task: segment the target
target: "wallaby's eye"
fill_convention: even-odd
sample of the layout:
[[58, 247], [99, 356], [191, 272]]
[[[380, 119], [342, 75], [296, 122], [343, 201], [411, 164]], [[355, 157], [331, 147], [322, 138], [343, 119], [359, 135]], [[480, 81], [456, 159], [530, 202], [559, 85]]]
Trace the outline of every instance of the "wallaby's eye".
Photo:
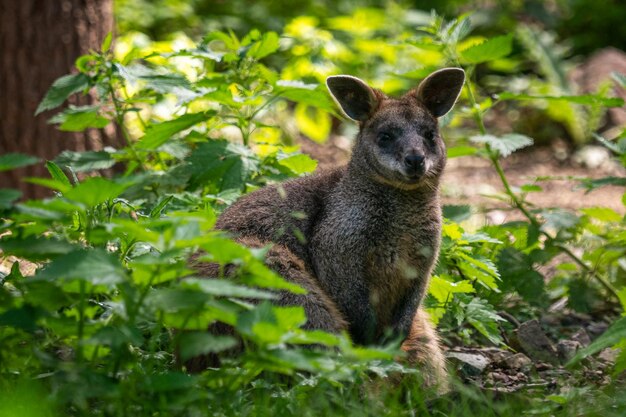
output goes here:
[[381, 132], [378, 136], [378, 144], [381, 146], [385, 146], [391, 144], [394, 140], [395, 139], [393, 135], [387, 132]]
[[435, 134], [434, 131], [430, 130], [426, 130], [423, 134], [423, 136], [429, 143], [433, 143], [435, 138]]

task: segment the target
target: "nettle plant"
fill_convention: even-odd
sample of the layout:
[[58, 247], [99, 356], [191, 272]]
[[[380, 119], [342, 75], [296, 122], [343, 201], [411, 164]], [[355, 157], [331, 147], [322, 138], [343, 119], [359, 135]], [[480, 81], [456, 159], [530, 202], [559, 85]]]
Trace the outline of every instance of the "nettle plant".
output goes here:
[[[494, 343], [502, 343], [499, 325], [505, 320], [494, 310], [510, 307], [513, 294], [523, 300], [525, 305], [542, 308], [553, 298], [567, 296], [569, 307], [579, 311], [591, 311], [596, 303], [606, 300], [616, 313], [626, 310], [626, 267], [624, 263], [626, 228], [626, 217], [607, 207], [591, 207], [577, 213], [559, 208], [537, 208], [526, 199], [529, 193], [542, 191], [541, 182], [551, 178], [540, 178], [518, 187], [511, 185], [500, 162], [512, 153], [533, 144], [533, 139], [517, 133], [491, 134], [485, 124], [485, 114], [502, 100], [528, 100], [556, 102], [589, 107], [588, 113], [600, 114], [607, 107], [624, 106], [623, 99], [598, 95], [533, 95], [503, 91], [496, 95], [479, 95], [480, 88], [472, 77], [477, 66], [493, 63], [513, 52], [513, 35], [490, 38], [478, 43], [463, 41], [471, 32], [471, 22], [467, 16], [448, 22], [434, 15], [430, 26], [420, 28], [420, 34], [410, 42], [417, 47], [439, 48], [448, 65], [462, 66], [469, 74], [464, 91], [468, 106], [462, 116], [474, 122], [479, 134], [466, 136], [467, 143], [449, 149], [450, 156], [473, 154], [489, 159], [505, 191], [494, 197], [505, 202], [521, 215], [522, 220], [481, 228], [476, 234], [466, 234], [458, 224], [450, 222], [445, 226], [440, 267], [431, 287], [434, 317], [444, 316], [443, 326], [464, 338], [469, 336], [467, 323]], [[623, 346], [626, 340], [622, 318], [599, 340], [579, 354], [573, 363], [605, 347], [614, 345]], [[605, 185], [626, 186], [626, 179], [618, 176], [598, 179], [579, 179], [580, 185], [589, 191]], [[614, 152], [625, 163], [626, 130], [610, 142], [593, 132], [595, 138]], [[547, 285], [538, 268], [551, 262], [558, 255], [562, 255], [557, 267], [559, 273]], [[470, 215], [469, 207], [447, 207], [447, 217], [461, 221]], [[618, 372], [626, 367], [626, 355], [622, 353], [616, 368]], [[614, 81], [623, 87], [624, 75], [614, 74]]]

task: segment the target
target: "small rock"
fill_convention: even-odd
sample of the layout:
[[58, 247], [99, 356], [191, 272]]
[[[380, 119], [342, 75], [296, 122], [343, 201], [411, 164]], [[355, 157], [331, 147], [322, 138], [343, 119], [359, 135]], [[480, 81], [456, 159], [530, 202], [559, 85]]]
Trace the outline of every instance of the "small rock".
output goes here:
[[509, 368], [513, 370], [526, 372], [529, 371], [532, 365], [532, 361], [527, 356], [522, 353], [517, 353], [509, 357], [504, 360], [504, 364]]
[[[568, 297], [561, 297], [561, 298], [552, 304], [548, 309], [548, 311], [552, 313], [562, 311], [567, 305], [568, 301]], [[556, 322], [557, 318], [553, 316], [549, 318], [552, 318]], [[544, 317], [544, 321], [546, 321], [545, 319], [549, 317]]]
[[512, 356], [514, 355], [511, 352], [503, 350], [499, 350], [501, 351], [493, 352], [491, 356], [492, 361], [498, 364], [502, 364], [506, 365], [506, 360]]
[[582, 328], [572, 335], [570, 339], [574, 341], [576, 341], [581, 344], [582, 348], [588, 346], [591, 342], [590, 336], [584, 328]]
[[598, 359], [611, 364], [614, 364], [620, 352], [620, 349], [605, 348], [597, 355]]
[[492, 372], [491, 375], [494, 381], [496, 382], [500, 382], [505, 384], [510, 382], [510, 378], [507, 374], [499, 372]]
[[[488, 224], [499, 225], [504, 223], [507, 219], [507, 215], [504, 211], [498, 210], [493, 210], [486, 214], [486, 220], [490, 223]], [[480, 193], [483, 194], [487, 195], [489, 193]]]
[[540, 372], [543, 371], [547, 371], [553, 369], [553, 367], [551, 364], [543, 362], [537, 362], [535, 365], [536, 370]]
[[545, 334], [537, 320], [531, 320], [521, 324], [517, 331], [517, 336], [519, 344], [522, 349], [530, 358], [554, 364], [558, 363], [557, 351], [552, 343]]
[[599, 336], [605, 332], [608, 328], [608, 324], [607, 324], [603, 322], [591, 322], [586, 328], [586, 330], [591, 338], [593, 339]]
[[560, 359], [562, 363], [565, 363], [572, 359], [580, 348], [582, 348], [582, 344], [577, 341], [573, 340], [562, 340], [557, 343], [556, 348]]
[[457, 366], [460, 371], [467, 376], [477, 376], [481, 374], [490, 363], [490, 362], [485, 356], [478, 354], [451, 351], [446, 354], [447, 358], [456, 363]]
[[574, 161], [579, 164], [588, 168], [592, 169], [596, 169], [607, 163], [611, 161], [611, 155], [610, 151], [606, 148], [602, 146], [594, 145], [587, 145], [580, 149], [574, 156]]

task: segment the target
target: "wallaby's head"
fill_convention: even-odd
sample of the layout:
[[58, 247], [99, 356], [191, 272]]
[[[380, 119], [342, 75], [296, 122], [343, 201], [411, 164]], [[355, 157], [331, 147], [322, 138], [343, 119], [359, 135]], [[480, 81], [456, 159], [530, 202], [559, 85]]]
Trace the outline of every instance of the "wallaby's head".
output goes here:
[[464, 70], [458, 68], [446, 68], [434, 72], [421, 82], [418, 87], [399, 98], [391, 98], [379, 91], [373, 89], [360, 79], [350, 76], [343, 75], [327, 77], [327, 86], [331, 94], [348, 117], [359, 122], [360, 128], [353, 154], [351, 164], [377, 181], [403, 189], [416, 189], [426, 185], [432, 187], [438, 180], [446, 163], [446, 149], [439, 132], [437, 119], [450, 111], [457, 99], [463, 86], [465, 78]]

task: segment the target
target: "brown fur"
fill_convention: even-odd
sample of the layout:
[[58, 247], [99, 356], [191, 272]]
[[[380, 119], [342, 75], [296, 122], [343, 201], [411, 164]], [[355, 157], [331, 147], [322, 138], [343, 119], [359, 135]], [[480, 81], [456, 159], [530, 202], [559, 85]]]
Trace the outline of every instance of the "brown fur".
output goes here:
[[[328, 78], [329, 89], [346, 114], [360, 123], [360, 129], [348, 167], [333, 169], [258, 190], [244, 197], [227, 209], [218, 220], [216, 228], [230, 232], [241, 244], [252, 247], [273, 244], [266, 257], [267, 265], [286, 279], [309, 290], [304, 296], [280, 291], [277, 305], [302, 305], [307, 316], [306, 328], [324, 330], [335, 333], [347, 331], [356, 343], [365, 344], [380, 342], [390, 331], [392, 337], [407, 336], [401, 348], [408, 353], [408, 361], [426, 369], [428, 383], [441, 382], [445, 379], [445, 366], [435, 330], [420, 307], [439, 248], [441, 228], [441, 212], [438, 189], [440, 177], [445, 165], [445, 146], [438, 132], [437, 119], [451, 108], [463, 84], [464, 76], [459, 69], [447, 69], [432, 74], [417, 89], [398, 99], [389, 98], [356, 78], [344, 76]], [[205, 276], [219, 276], [217, 266], [196, 264], [197, 269]], [[227, 267], [227, 275], [234, 271]]]

